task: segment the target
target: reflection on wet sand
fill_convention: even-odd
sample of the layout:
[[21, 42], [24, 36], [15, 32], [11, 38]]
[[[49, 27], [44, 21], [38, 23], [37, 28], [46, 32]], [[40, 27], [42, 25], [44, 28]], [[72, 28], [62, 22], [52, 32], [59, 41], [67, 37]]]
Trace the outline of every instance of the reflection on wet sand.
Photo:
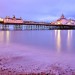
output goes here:
[[[57, 52], [60, 52], [61, 48], [61, 30], [55, 30], [55, 34], [56, 44]], [[68, 48], [68, 51], [71, 47], [72, 35], [73, 34], [72, 30], [68, 30], [67, 33], [67, 38], [66, 36], [67, 42], [66, 44]]]
[[1, 31], [0, 34], [0, 42], [3, 43], [6, 41], [6, 43], [9, 43], [10, 39], [10, 31]]
[[55, 30], [55, 34], [56, 42], [57, 52], [60, 52], [61, 46], [61, 37], [60, 33], [61, 35], [61, 30]]
[[69, 50], [71, 47], [72, 35], [72, 30], [68, 30], [67, 39], [67, 44]]
[[10, 39], [10, 32], [8, 31], [6, 31], [6, 42], [9, 43]]
[[4, 40], [4, 31], [1, 31], [0, 34], [0, 42], [3, 42]]
[[57, 35], [57, 30], [55, 30], [55, 39]]

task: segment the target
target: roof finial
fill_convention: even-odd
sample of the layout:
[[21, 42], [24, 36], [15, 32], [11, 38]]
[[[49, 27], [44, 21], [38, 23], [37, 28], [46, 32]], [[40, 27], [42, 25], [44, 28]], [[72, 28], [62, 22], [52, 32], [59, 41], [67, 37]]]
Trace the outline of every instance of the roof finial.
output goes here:
[[62, 19], [65, 18], [64, 14], [62, 13], [61, 17]]
[[13, 18], [15, 18], [15, 15], [13, 15]]

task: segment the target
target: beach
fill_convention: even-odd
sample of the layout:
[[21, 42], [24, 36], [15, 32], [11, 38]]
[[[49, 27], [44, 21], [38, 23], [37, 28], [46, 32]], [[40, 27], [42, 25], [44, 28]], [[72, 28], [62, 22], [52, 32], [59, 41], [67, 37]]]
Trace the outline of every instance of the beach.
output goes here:
[[71, 54], [67, 55], [69, 54], [63, 54], [63, 53], [61, 54], [55, 53], [51, 51], [47, 50], [40, 50], [40, 48], [31, 47], [17, 44], [0, 44], [0, 75], [75, 75], [75, 68], [74, 64], [75, 60], [73, 53], [71, 56]]

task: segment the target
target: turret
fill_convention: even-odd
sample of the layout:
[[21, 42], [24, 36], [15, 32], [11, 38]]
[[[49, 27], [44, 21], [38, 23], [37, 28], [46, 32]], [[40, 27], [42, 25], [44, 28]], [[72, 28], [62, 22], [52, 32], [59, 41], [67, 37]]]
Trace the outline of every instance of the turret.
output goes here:
[[60, 18], [63, 19], [65, 18], [64, 14], [62, 14]]

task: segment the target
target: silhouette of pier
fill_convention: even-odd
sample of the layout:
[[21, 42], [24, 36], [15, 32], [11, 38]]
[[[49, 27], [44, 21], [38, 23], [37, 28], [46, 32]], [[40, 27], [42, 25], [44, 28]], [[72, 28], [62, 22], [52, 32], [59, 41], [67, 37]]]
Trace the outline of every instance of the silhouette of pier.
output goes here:
[[75, 29], [75, 26], [73, 25], [54, 25], [50, 23], [42, 22], [29, 21], [25, 21], [21, 18], [15, 18], [15, 16], [12, 17], [14, 18], [7, 17], [3, 19], [4, 18], [0, 18], [0, 30], [9, 30], [11, 25], [12, 27], [13, 25], [13, 29], [16, 30], [47, 30], [60, 29]]

